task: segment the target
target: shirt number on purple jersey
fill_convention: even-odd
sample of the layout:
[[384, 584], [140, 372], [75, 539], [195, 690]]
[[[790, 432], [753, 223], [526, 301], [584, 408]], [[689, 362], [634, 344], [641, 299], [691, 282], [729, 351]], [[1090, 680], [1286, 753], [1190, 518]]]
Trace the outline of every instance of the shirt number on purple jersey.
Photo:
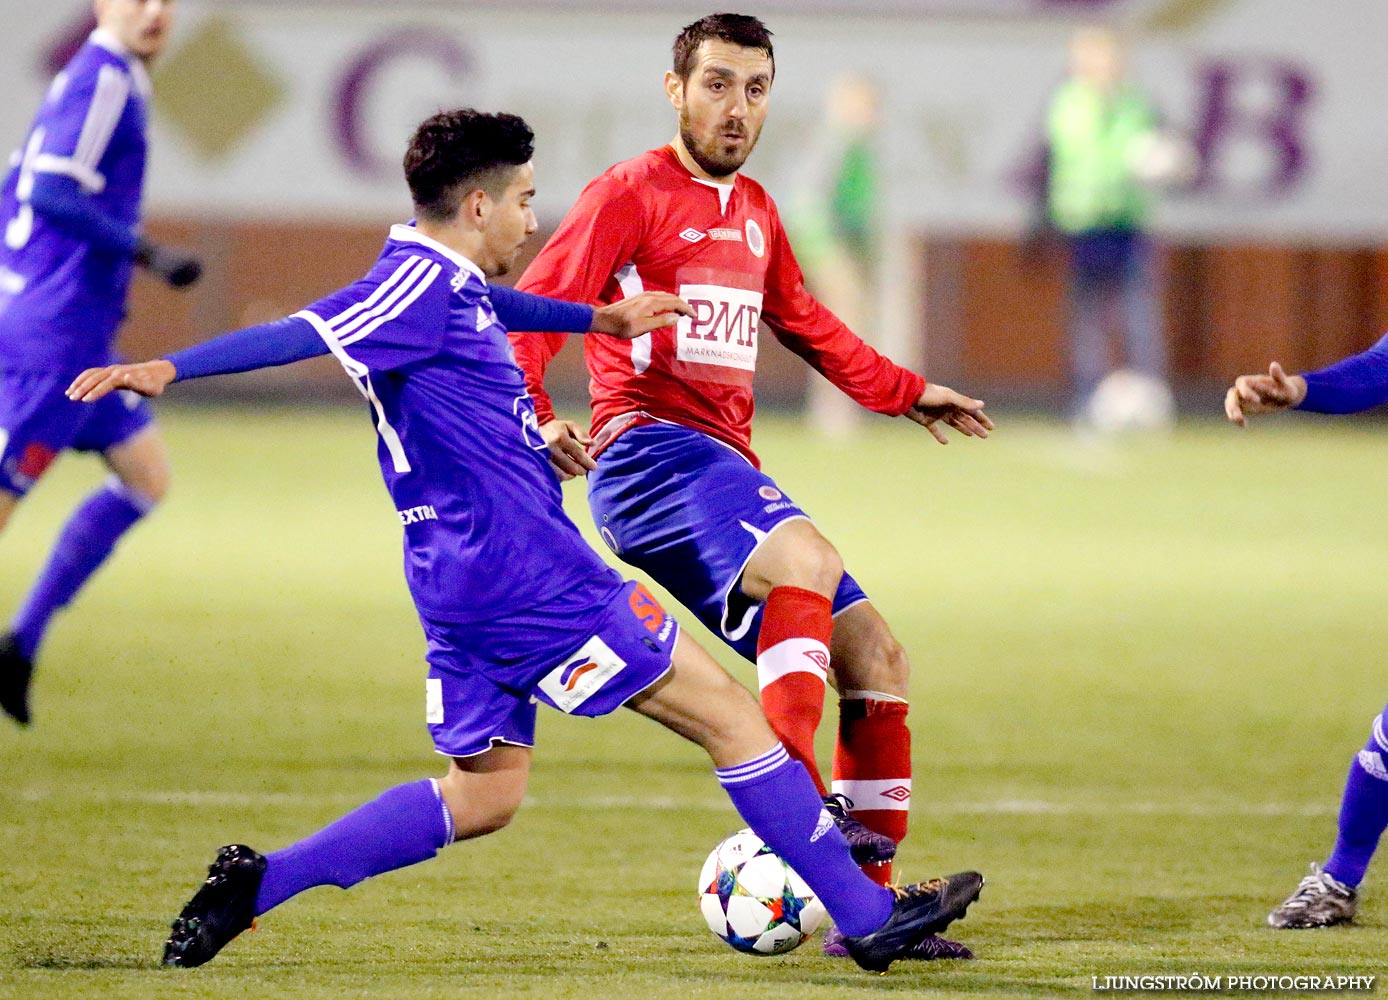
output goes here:
[[34, 213], [29, 201], [32, 196], [35, 178], [34, 162], [42, 147], [45, 133], [43, 128], [36, 129], [31, 136], [19, 165], [20, 169], [15, 192], [16, 199], [19, 203], [17, 215], [7, 223], [5, 230], [5, 244], [12, 250], [22, 249], [30, 240], [34, 225]]

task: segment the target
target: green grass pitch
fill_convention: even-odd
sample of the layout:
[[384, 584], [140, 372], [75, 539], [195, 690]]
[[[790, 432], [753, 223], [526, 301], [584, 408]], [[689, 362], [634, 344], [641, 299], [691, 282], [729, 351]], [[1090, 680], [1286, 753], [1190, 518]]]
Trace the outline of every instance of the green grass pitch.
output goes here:
[[[1388, 438], [1374, 424], [1286, 420], [1242, 432], [1210, 421], [1162, 438], [1084, 451], [1055, 425], [1003, 420], [994, 440], [937, 447], [916, 427], [877, 419], [855, 446], [810, 441], [791, 420], [761, 421], [756, 442], [769, 470], [817, 519], [913, 654], [916, 799], [900, 872], [914, 878], [975, 866], [990, 877], [980, 903], [953, 932], [979, 953], [975, 963], [900, 965], [880, 979], [820, 956], [815, 943], [781, 959], [739, 956], [708, 934], [696, 909], [694, 881], [706, 851], [739, 824], [699, 752], [634, 716], [592, 722], [543, 713], [529, 802], [510, 829], [349, 891], [316, 889], [289, 903], [203, 969], [181, 973], [156, 966], [164, 933], [218, 844], [240, 840], [267, 851], [299, 838], [390, 785], [440, 772], [423, 727], [422, 640], [400, 575], [398, 523], [374, 465], [371, 427], [358, 412], [165, 409], [177, 472], [170, 500], [58, 623], [42, 656], [32, 732], [0, 724], [0, 997], [665, 998], [857, 997], [921, 993], [1017, 997], [1087, 995], [1095, 974], [1381, 973], [1388, 951], [1384, 861], [1371, 870], [1357, 927], [1318, 932], [1271, 932], [1264, 915], [1329, 848], [1343, 773], [1387, 696]], [[19, 601], [63, 515], [99, 475], [90, 460], [65, 458], [0, 537], [0, 609]], [[572, 514], [590, 534], [580, 485], [568, 485]], [[718, 651], [746, 684], [752, 672]]]

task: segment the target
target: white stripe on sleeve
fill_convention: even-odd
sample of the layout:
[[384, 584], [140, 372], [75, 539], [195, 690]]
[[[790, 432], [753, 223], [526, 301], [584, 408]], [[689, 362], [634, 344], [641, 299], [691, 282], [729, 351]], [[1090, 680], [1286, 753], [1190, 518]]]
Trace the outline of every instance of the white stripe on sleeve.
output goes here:
[[442, 269], [440, 263], [432, 262], [420, 275], [413, 275], [397, 289], [359, 329], [350, 336], [343, 336], [343, 331], [336, 331], [344, 347], [362, 340], [384, 324], [396, 318], [402, 313], [427, 290]]
[[349, 307], [327, 321], [328, 326], [340, 335], [350, 332], [358, 323], [363, 321], [379, 307], [383, 299], [390, 295], [401, 283], [407, 281], [411, 273], [417, 272], [426, 264], [425, 258], [417, 255], [410, 256], [364, 300]]
[[129, 76], [113, 65], [107, 64], [100, 68], [94, 96], [87, 113], [79, 139], [72, 159], [95, 172], [98, 165], [104, 155], [124, 110], [131, 86]]

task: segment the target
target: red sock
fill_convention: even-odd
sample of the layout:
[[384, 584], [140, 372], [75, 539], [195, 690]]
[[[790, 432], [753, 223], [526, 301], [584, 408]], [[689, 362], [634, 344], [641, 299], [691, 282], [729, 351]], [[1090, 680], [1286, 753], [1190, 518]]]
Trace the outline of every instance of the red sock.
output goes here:
[[[852, 803], [851, 815], [872, 830], [890, 837], [899, 844], [907, 834], [911, 791], [910, 733], [906, 723], [907, 703], [849, 696], [840, 700], [840, 724], [833, 765], [833, 793], [845, 795]], [[881, 885], [890, 882], [892, 865], [866, 866], [865, 872]]]
[[831, 599], [812, 591], [782, 585], [772, 589], [765, 604], [758, 640], [757, 670], [763, 710], [771, 726], [791, 756], [806, 766], [822, 797], [827, 794], [815, 756], [813, 739], [823, 714], [833, 621]]

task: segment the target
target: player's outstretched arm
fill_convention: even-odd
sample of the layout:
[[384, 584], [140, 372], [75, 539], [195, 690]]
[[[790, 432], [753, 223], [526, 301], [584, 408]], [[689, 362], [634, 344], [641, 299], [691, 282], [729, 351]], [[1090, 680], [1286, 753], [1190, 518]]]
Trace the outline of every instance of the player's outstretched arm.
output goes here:
[[646, 291], [595, 309], [590, 331], [608, 334], [624, 340], [630, 340], [651, 332], [674, 324], [678, 316], [693, 316], [691, 307], [676, 295], [670, 293]]
[[114, 365], [89, 369], [78, 375], [66, 392], [73, 401], [94, 402], [114, 391], [125, 389], [150, 397], [159, 396], [171, 382], [215, 375], [229, 374], [283, 365], [328, 353], [329, 349], [310, 323], [299, 315], [242, 329], [193, 346], [162, 359], [142, 363]]
[[1347, 414], [1359, 412], [1388, 403], [1388, 336], [1384, 336], [1368, 350], [1341, 360], [1323, 369], [1297, 376], [1287, 376], [1274, 361], [1267, 375], [1253, 375], [1240, 377], [1226, 395], [1225, 407], [1228, 418], [1241, 426], [1246, 424], [1246, 416], [1294, 407], [1304, 411], [1329, 414]]
[[1272, 361], [1266, 374], [1254, 374], [1239, 376], [1227, 392], [1224, 405], [1227, 419], [1240, 426], [1247, 426], [1247, 416], [1270, 413], [1297, 407], [1306, 398], [1307, 386], [1305, 378], [1299, 375], [1288, 376], [1277, 361]]
[[987, 438], [994, 425], [984, 410], [984, 402], [961, 394], [945, 386], [927, 383], [920, 397], [905, 414], [910, 419], [926, 428], [940, 444], [947, 444], [948, 440], [943, 429], [938, 425], [943, 424], [966, 436]]

